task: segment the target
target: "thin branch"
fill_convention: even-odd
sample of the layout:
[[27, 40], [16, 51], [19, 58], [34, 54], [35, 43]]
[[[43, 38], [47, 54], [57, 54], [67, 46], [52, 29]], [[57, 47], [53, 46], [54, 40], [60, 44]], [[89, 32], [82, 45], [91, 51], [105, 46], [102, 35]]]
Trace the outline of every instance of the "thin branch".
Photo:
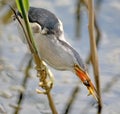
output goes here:
[[58, 114], [57, 109], [56, 111], [55, 105], [52, 99], [52, 97], [50, 93], [50, 91], [47, 95], [49, 103], [49, 105], [51, 109], [53, 114]]

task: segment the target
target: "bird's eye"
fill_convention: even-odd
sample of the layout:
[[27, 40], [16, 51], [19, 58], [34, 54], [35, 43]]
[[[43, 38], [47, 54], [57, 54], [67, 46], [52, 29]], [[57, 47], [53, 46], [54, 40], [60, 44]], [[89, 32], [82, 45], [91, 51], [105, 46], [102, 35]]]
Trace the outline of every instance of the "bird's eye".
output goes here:
[[84, 85], [88, 87], [89, 85], [90, 87], [89, 81], [85, 80], [83, 83]]

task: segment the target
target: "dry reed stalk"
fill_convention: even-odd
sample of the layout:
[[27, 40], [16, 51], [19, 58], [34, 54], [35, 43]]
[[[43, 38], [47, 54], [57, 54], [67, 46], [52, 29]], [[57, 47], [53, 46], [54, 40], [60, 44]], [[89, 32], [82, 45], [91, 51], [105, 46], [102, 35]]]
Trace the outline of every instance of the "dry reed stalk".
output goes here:
[[98, 114], [101, 113], [102, 105], [101, 93], [100, 88], [100, 81], [99, 76], [100, 78], [99, 73], [98, 56], [96, 46], [95, 40], [94, 27], [94, 9], [93, 0], [89, 0], [87, 1], [88, 3], [88, 10], [89, 24], [88, 26], [90, 39], [90, 46], [91, 58], [93, 67], [95, 82], [96, 82], [96, 86], [99, 98], [98, 101]]

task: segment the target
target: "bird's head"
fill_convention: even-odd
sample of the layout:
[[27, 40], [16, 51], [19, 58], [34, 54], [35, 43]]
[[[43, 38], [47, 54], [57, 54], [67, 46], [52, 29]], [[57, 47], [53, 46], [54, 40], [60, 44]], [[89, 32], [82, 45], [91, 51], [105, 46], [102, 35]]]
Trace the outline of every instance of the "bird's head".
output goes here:
[[90, 79], [88, 74], [87, 71], [85, 71], [80, 67], [76, 64], [75, 63], [74, 68], [75, 72], [77, 76], [81, 79], [82, 83], [86, 86], [89, 92], [88, 96], [89, 95], [93, 95], [93, 96], [98, 102], [98, 95], [96, 90], [93, 84]]

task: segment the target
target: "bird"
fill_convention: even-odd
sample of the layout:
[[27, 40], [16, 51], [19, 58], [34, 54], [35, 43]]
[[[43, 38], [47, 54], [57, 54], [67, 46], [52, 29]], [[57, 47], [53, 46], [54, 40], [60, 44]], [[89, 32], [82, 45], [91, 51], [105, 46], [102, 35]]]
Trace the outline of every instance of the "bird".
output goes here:
[[[34, 39], [38, 52], [40, 59], [49, 65], [50, 66], [57, 70], [64, 71], [70, 71], [72, 72], [79, 77], [82, 82], [87, 88], [89, 92], [89, 94], [93, 95], [93, 96], [98, 102], [98, 95], [95, 87], [91, 80], [89, 75], [87, 71], [87, 67], [86, 65], [79, 54], [65, 38], [63, 27], [63, 25], [61, 21], [55, 14], [48, 10], [43, 8], [30, 7], [28, 13], [28, 17], [30, 25], [32, 29]], [[21, 22], [25, 25], [23, 22], [23, 18], [22, 14], [18, 11], [17, 10], [17, 15]], [[20, 32], [22, 36], [23, 37], [25, 37], [22, 32]], [[26, 39], [25, 38], [21, 38], [24, 39]]]

